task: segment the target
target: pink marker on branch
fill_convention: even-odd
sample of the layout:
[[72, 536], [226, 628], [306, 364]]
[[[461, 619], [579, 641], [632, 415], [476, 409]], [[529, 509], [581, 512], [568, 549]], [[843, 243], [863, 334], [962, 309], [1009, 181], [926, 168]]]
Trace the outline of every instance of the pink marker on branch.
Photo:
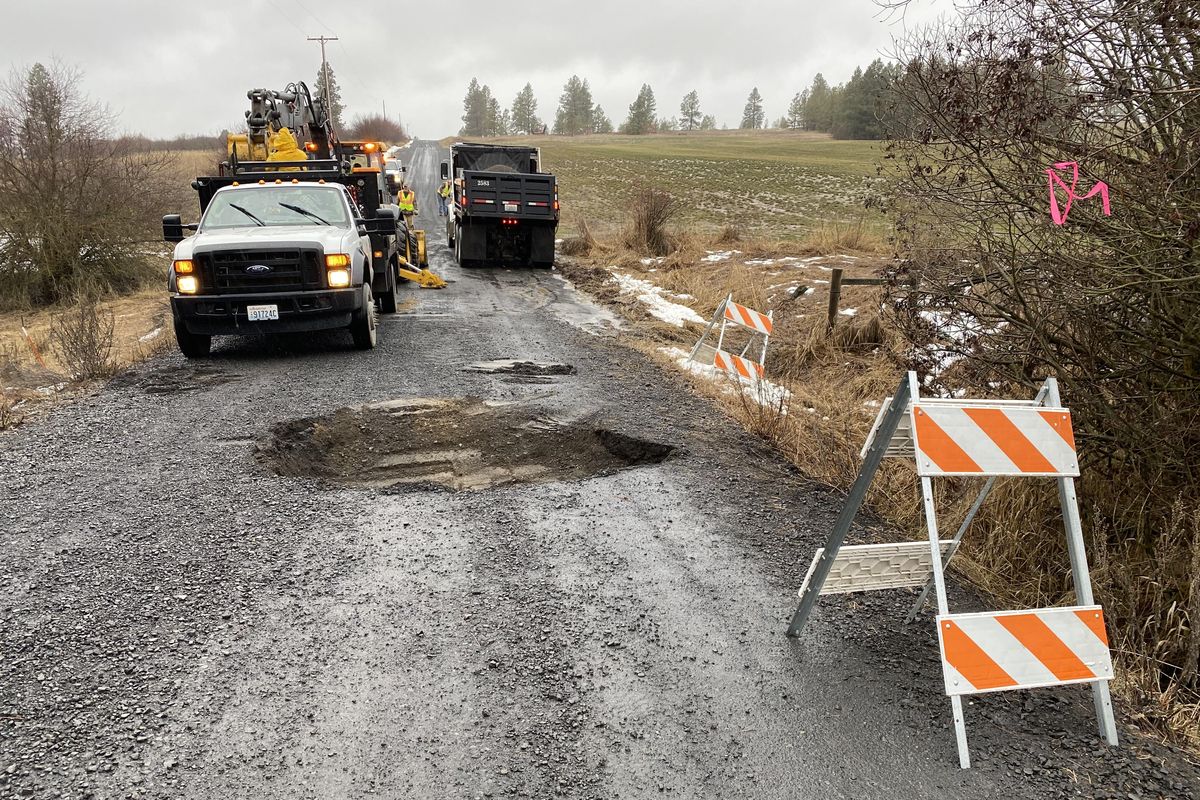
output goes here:
[[[1081, 197], [1076, 192], [1079, 176], [1079, 167], [1077, 162], [1056, 162], [1052, 168], [1045, 169], [1049, 179], [1050, 211], [1053, 223], [1060, 226], [1066, 223], [1074, 199], [1087, 199], [1099, 193], [1101, 197], [1104, 216], [1111, 216], [1111, 212], [1108, 185], [1102, 181], [1097, 181], [1090, 191]], [[1066, 205], [1061, 211], [1056, 193], [1056, 185], [1066, 191]], [[1057, 170], [1065, 170], [1069, 168], [1073, 172], [1069, 186], [1058, 174]]]

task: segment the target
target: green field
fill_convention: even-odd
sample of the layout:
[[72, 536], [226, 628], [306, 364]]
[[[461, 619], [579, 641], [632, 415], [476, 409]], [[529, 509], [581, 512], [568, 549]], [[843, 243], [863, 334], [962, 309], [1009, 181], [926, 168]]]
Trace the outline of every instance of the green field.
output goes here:
[[846, 222], [864, 218], [870, 227], [882, 230], [886, 221], [876, 212], [865, 211], [862, 203], [877, 181], [876, 170], [881, 154], [878, 142], [834, 141], [823, 135], [799, 132], [765, 131], [752, 133], [735, 131], [644, 136], [524, 137], [510, 141], [542, 147], [544, 167], [558, 176], [565, 228], [574, 230], [581, 218], [602, 231], [625, 223], [628, 200], [635, 187], [644, 184], [670, 191], [683, 205], [681, 221], [691, 227], [715, 230], [729, 223], [748, 234], [775, 239], [797, 239], [826, 222]]

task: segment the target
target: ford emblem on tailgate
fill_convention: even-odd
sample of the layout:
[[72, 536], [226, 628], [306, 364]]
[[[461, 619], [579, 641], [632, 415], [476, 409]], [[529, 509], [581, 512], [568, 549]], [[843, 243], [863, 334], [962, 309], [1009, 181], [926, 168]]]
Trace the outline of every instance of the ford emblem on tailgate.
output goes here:
[[245, 273], [258, 274], [262, 274], [271, 272], [271, 267], [266, 265], [259, 264], [257, 265], [252, 265], [245, 268]]

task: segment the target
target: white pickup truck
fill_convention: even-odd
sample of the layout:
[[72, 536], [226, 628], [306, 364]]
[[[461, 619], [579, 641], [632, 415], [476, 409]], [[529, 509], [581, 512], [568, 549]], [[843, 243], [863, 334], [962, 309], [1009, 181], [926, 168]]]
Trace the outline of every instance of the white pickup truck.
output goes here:
[[[370, 222], [360, 219], [354, 199], [344, 184], [283, 179], [227, 185], [214, 192], [198, 224], [185, 226], [175, 214], [163, 218], [164, 239], [176, 242], [168, 283], [176, 337], [181, 351], [190, 358], [209, 354], [212, 336], [324, 330], [347, 328], [357, 349], [372, 349], [377, 342], [377, 318], [372, 286], [372, 242], [368, 225], [396, 228], [395, 212], [382, 208], [380, 217]], [[384, 299], [385, 310], [395, 304], [395, 282], [390, 273], [383, 282], [392, 294]], [[379, 270], [386, 270], [387, 256], [381, 251]], [[184, 228], [195, 230], [195, 235], [185, 238]]]

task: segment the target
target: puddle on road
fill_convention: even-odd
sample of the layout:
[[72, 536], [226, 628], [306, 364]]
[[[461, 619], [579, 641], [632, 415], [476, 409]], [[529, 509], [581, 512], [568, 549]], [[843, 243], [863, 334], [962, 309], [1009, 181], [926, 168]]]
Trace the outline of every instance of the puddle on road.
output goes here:
[[317, 477], [345, 487], [385, 489], [444, 487], [455, 491], [478, 490], [505, 484], [576, 480], [665, 461], [677, 448], [585, 424], [566, 423], [537, 414], [532, 408], [516, 404], [490, 404], [475, 398], [396, 400], [340, 410], [332, 414], [280, 423], [258, 449], [260, 459], [279, 475], [291, 477]]

